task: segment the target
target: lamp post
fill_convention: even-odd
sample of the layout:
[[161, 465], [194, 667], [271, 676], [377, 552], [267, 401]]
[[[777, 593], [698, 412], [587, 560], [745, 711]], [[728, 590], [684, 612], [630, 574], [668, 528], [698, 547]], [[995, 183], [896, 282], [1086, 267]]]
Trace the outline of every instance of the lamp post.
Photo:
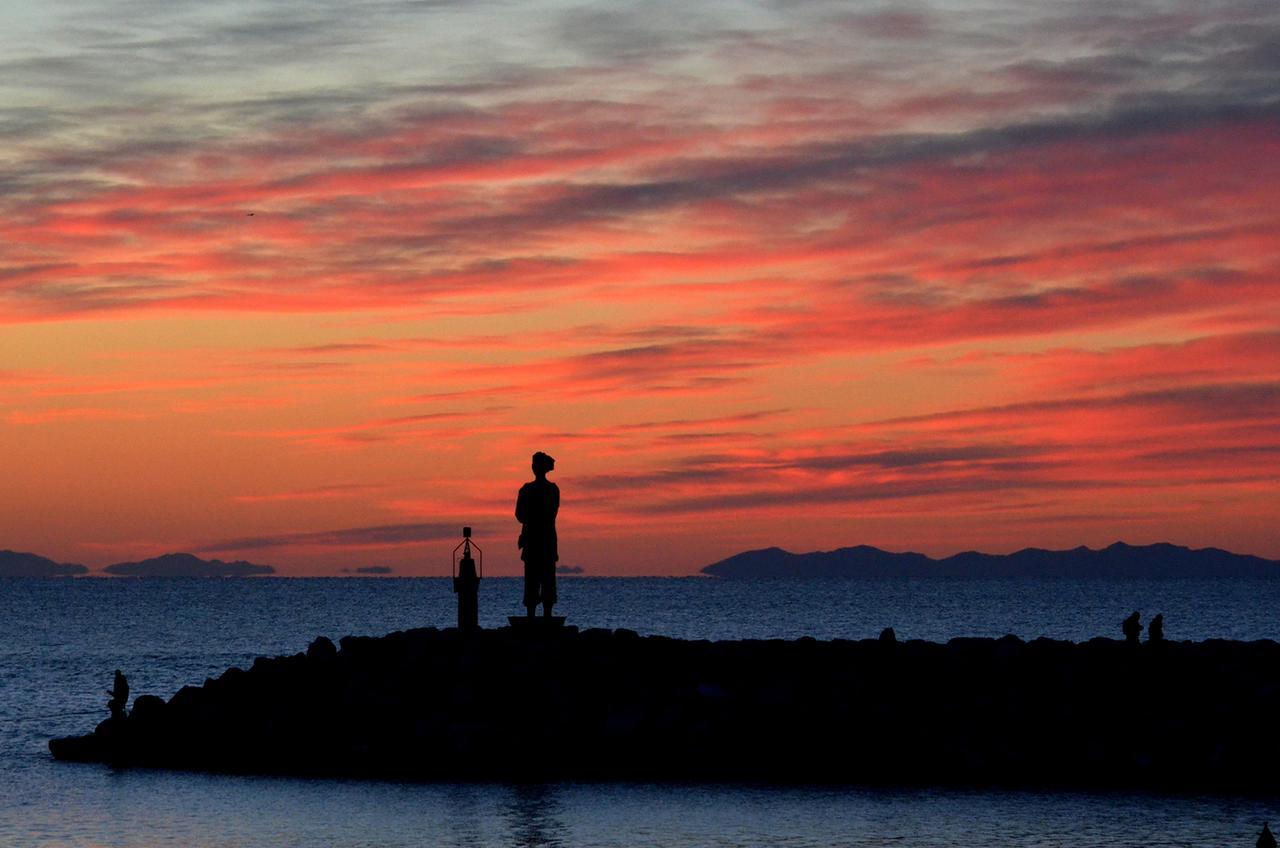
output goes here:
[[[482, 550], [471, 541], [471, 527], [463, 527], [463, 541], [454, 548], [452, 573], [453, 577], [453, 590], [458, 596], [458, 629], [463, 630], [472, 630], [479, 629], [478, 614], [478, 584], [483, 575], [482, 558]], [[477, 562], [472, 555], [472, 547], [480, 557], [478, 570]], [[462, 553], [461, 559], [457, 558], [460, 548]]]

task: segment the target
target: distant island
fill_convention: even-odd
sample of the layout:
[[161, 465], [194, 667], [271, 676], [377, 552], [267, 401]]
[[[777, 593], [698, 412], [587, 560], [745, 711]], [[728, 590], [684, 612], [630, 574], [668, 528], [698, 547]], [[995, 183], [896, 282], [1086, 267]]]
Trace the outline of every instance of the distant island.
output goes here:
[[106, 567], [104, 571], [109, 574], [121, 576], [148, 577], [240, 577], [274, 574], [275, 568], [243, 561], [227, 562], [219, 560], [205, 560], [188, 553], [171, 553], [137, 562], [118, 563]]
[[1138, 546], [1117, 542], [1098, 551], [1084, 546], [1061, 551], [1027, 548], [1005, 556], [968, 551], [938, 560], [915, 552], [895, 553], [864, 545], [828, 551], [797, 554], [776, 547], [740, 553], [703, 568], [701, 573], [724, 578], [948, 577], [1004, 578], [1009, 577], [1057, 577], [1080, 578], [1106, 577], [1143, 578], [1280, 577], [1280, 561], [1233, 553], [1214, 548], [1194, 549], [1166, 543]]
[[346, 568], [342, 569], [342, 573], [364, 575], [389, 575], [393, 573], [393, 568], [389, 566], [375, 565], [373, 566], [367, 566], [352, 568]]
[[4, 549], [0, 554], [0, 577], [66, 577], [89, 573], [89, 569], [84, 565], [59, 563], [33, 553], [19, 552]]

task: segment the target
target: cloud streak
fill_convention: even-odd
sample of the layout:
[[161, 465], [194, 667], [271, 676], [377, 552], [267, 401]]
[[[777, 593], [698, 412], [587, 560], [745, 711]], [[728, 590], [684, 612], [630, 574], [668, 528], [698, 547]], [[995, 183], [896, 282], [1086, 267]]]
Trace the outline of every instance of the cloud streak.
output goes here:
[[205, 551], [234, 551], [286, 547], [319, 547], [372, 548], [427, 543], [450, 539], [458, 535], [458, 525], [451, 523], [409, 523], [347, 528], [323, 531], [244, 537], [206, 543], [198, 549]]

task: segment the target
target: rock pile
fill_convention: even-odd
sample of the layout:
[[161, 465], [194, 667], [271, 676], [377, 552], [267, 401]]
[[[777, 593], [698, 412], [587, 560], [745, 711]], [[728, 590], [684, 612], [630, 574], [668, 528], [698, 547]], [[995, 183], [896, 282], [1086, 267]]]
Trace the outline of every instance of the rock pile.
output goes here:
[[422, 629], [375, 637], [318, 638], [303, 654], [256, 660], [248, 671], [236, 668], [170, 698], [139, 697], [127, 719], [104, 721], [92, 735], [52, 740], [49, 747], [59, 759], [240, 772], [453, 779], [630, 779], [888, 783], [1280, 791], [1280, 646], [1273, 642], [1167, 642], [1134, 646], [1103, 638], [1084, 643], [966, 638], [940, 644], [884, 638], [859, 641], [686, 641], [619, 631], [565, 629], [531, 634], [504, 629], [474, 632]]

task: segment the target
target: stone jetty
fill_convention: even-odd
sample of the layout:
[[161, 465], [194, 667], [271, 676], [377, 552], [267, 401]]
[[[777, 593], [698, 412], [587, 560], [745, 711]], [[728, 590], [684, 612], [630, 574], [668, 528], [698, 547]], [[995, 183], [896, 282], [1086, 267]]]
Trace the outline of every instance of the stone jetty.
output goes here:
[[139, 696], [127, 718], [105, 720], [89, 735], [52, 740], [49, 749], [59, 759], [137, 766], [259, 773], [431, 780], [673, 780], [1148, 789], [1280, 793], [1280, 646], [1273, 641], [1127, 644], [1107, 638], [1078, 643], [1047, 640], [959, 638], [943, 644], [885, 638], [856, 641], [691, 641], [617, 631], [565, 629], [413, 630], [377, 637], [318, 638], [304, 653], [256, 660], [249, 669], [233, 668], [198, 687], [185, 687], [168, 699]]

